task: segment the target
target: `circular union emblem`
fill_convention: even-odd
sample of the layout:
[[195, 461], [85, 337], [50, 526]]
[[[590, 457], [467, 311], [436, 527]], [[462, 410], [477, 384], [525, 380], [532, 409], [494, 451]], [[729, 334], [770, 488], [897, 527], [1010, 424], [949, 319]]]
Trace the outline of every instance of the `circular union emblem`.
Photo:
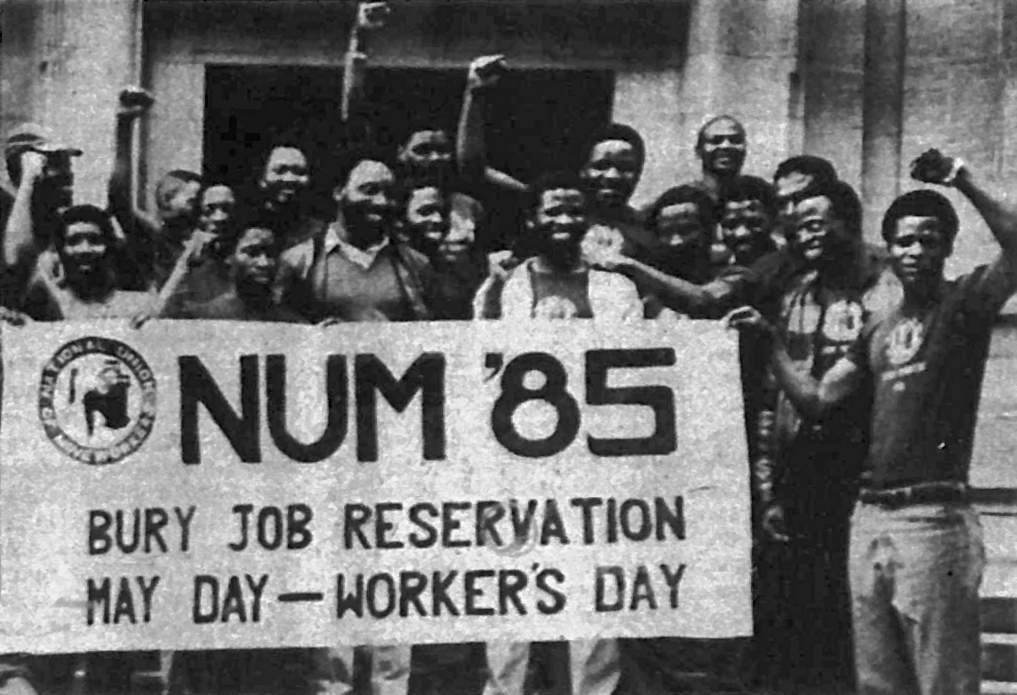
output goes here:
[[72, 458], [90, 465], [103, 465], [117, 462], [138, 449], [150, 434], [154, 424], [156, 409], [156, 383], [152, 370], [138, 353], [120, 341], [98, 337], [86, 337], [69, 342], [58, 349], [42, 369], [39, 391], [39, 415], [46, 434], [58, 449]]
[[911, 360], [917, 353], [922, 345], [924, 337], [924, 324], [919, 320], [912, 318], [908, 318], [899, 322], [893, 329], [888, 338], [886, 346], [886, 356], [892, 365], [901, 365]]
[[863, 307], [858, 303], [845, 300], [839, 300], [828, 307], [823, 328], [824, 335], [831, 340], [839, 342], [852, 342], [858, 337], [863, 326]]

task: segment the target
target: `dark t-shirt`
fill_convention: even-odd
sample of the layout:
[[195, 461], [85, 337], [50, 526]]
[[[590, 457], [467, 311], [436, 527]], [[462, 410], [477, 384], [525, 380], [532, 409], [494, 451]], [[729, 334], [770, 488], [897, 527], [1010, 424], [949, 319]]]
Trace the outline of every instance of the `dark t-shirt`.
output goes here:
[[999, 291], [988, 281], [987, 268], [983, 265], [970, 274], [944, 284], [940, 300], [923, 310], [905, 310], [901, 305], [869, 322], [847, 357], [873, 376], [874, 388], [871, 442], [866, 463], [867, 484], [877, 489], [933, 481], [967, 481], [979, 399], [994, 318], [1000, 306]]

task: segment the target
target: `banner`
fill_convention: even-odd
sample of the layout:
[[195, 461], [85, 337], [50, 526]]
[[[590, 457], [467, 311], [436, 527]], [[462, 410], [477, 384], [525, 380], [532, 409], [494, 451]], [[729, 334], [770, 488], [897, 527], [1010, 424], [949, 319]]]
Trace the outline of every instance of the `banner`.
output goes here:
[[666, 636], [723, 637], [750, 634], [750, 519], [747, 469], [736, 337], [714, 323], [600, 325], [593, 322], [363, 324], [328, 327], [167, 321], [132, 329], [122, 322], [39, 324], [3, 331], [3, 398], [0, 425], [0, 651], [59, 652], [97, 650], [184, 649]]

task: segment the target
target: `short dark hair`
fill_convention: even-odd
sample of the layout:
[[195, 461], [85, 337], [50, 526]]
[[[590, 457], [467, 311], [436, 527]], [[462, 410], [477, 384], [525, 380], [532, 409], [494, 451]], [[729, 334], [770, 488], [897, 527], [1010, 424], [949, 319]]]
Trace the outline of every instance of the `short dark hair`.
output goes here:
[[66, 240], [66, 233], [71, 224], [82, 223], [90, 223], [96, 225], [102, 234], [108, 246], [112, 246], [115, 241], [115, 235], [109, 214], [96, 206], [87, 204], [70, 206], [60, 214], [56, 237], [52, 241], [58, 249], [63, 247]]
[[235, 189], [229, 184], [220, 180], [209, 182], [203, 182], [199, 191], [198, 198], [199, 202], [202, 200], [206, 192], [212, 188], [221, 187], [226, 188], [236, 195]]
[[709, 119], [701, 126], [697, 134], [696, 146], [695, 147], [696, 152], [700, 152], [705, 142], [705, 132], [711, 125], [724, 120], [732, 121], [738, 128], [742, 132], [743, 136], [747, 134], [744, 125], [736, 118], [728, 114], [720, 114]]
[[610, 123], [596, 130], [588, 141], [584, 152], [585, 158], [583, 164], [585, 164], [596, 145], [602, 142], [613, 140], [628, 142], [633, 148], [638, 162], [638, 171], [642, 171], [645, 161], [645, 143], [641, 135], [631, 126], [619, 123]]
[[451, 192], [447, 181], [442, 177], [433, 172], [425, 175], [407, 177], [403, 178], [399, 181], [399, 190], [403, 195], [407, 195], [413, 191], [425, 188], [436, 188], [445, 193]]
[[429, 119], [425, 119], [412, 124], [406, 133], [400, 144], [399, 150], [406, 146], [414, 135], [423, 132], [440, 132], [444, 134], [454, 143], [454, 133], [446, 126], [438, 123]]
[[310, 168], [310, 157], [307, 146], [296, 137], [287, 135], [272, 139], [264, 149], [260, 162], [260, 167], [256, 173], [255, 181], [260, 181], [264, 177], [268, 163], [273, 153], [278, 149], [293, 149], [299, 151], [306, 159]]
[[299, 138], [292, 136], [284, 136], [273, 139], [269, 142], [263, 153], [262, 164], [266, 164], [272, 153], [278, 149], [294, 149], [299, 151], [307, 157], [307, 149], [304, 143], [301, 142]]
[[660, 215], [665, 208], [685, 203], [692, 203], [696, 205], [700, 222], [705, 229], [709, 230], [715, 225], [717, 218], [717, 210], [714, 202], [704, 190], [691, 185], [681, 185], [667, 190], [656, 199], [647, 212], [645, 223], [647, 228], [653, 231], [658, 223]]
[[351, 148], [343, 152], [336, 162], [336, 188], [340, 188], [345, 185], [352, 171], [360, 164], [365, 161], [375, 161], [383, 164], [391, 170], [394, 174], [399, 171], [389, 148], [366, 145], [359, 145]]
[[242, 218], [239, 222], [216, 240], [218, 251], [222, 257], [228, 256], [234, 252], [237, 245], [247, 231], [253, 229], [263, 229], [273, 233], [273, 252], [277, 257], [282, 251], [281, 236], [272, 225], [256, 212]]
[[537, 207], [541, 202], [543, 193], [550, 190], [576, 190], [582, 193], [585, 199], [588, 195], [586, 186], [578, 174], [567, 171], [551, 171], [539, 175], [530, 186], [528, 211], [531, 215], [535, 214]]
[[777, 213], [777, 199], [772, 185], [758, 177], [747, 175], [738, 178], [722, 195], [718, 205], [718, 216], [722, 215], [726, 203], [733, 202], [757, 201], [762, 204], [764, 210], [771, 218], [775, 218]]
[[952, 243], [959, 229], [959, 221], [954, 207], [946, 197], [935, 191], [927, 189], [919, 189], [901, 195], [892, 202], [883, 217], [881, 228], [882, 237], [888, 245], [892, 242], [896, 232], [897, 222], [902, 218], [908, 216], [931, 217], [937, 218], [941, 223], [948, 241]]
[[838, 179], [837, 173], [832, 163], [827, 159], [812, 155], [796, 155], [782, 161], [777, 167], [772, 180], [776, 181], [795, 172], [810, 176], [813, 180], [810, 186], [823, 186]]
[[862, 207], [859, 197], [853, 188], [845, 182], [838, 180], [820, 186], [810, 188], [807, 194], [796, 196], [799, 201], [815, 197], [825, 197], [831, 202], [831, 210], [836, 217], [844, 222], [849, 232], [860, 238], [862, 234]]

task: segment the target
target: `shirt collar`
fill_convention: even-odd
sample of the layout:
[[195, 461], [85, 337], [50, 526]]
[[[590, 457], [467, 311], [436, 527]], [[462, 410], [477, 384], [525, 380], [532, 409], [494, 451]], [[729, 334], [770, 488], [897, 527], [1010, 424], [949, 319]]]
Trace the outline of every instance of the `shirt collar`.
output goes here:
[[344, 238], [342, 221], [338, 220], [329, 225], [326, 231], [323, 250], [326, 255], [337, 249], [352, 263], [365, 270], [370, 269], [381, 252], [390, 244], [390, 240], [386, 235], [381, 241], [365, 249], [361, 249], [347, 242]]

